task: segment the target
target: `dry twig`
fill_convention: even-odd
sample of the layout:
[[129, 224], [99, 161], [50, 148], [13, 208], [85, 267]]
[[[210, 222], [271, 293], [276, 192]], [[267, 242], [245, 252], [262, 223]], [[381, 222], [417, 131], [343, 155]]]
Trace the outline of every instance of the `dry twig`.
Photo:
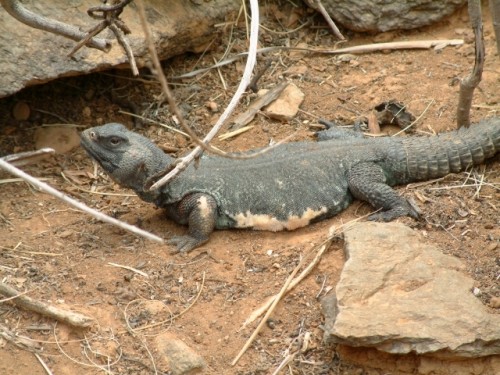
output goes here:
[[4, 160], [0, 159], [0, 169], [3, 169], [12, 174], [23, 179], [45, 192], [57, 198], [78, 209], [83, 211], [97, 219], [117, 226], [125, 230], [159, 243], [164, 243], [163, 239], [159, 237], [141, 229], [113, 218], [87, 206], [80, 202], [73, 199], [45, 183], [15, 167]]
[[[447, 40], [433, 40], [411, 41], [406, 41], [382, 43], [378, 43], [349, 47], [338, 49], [320, 49], [297, 47], [275, 46], [258, 49], [256, 52], [260, 54], [264, 53], [284, 50], [297, 51], [302, 51], [323, 54], [334, 54], [332, 55], [350, 53], [357, 54], [374, 52], [388, 50], [415, 49], [427, 49], [439, 46], [454, 46], [461, 45], [465, 42], [461, 39], [451, 39]], [[213, 69], [222, 66], [227, 65], [244, 57], [247, 56], [248, 52], [244, 52], [233, 56], [209, 67], [200, 69], [183, 74], [179, 76], [170, 77], [170, 79], [181, 79], [194, 77]]]
[[69, 57], [73, 56], [76, 52], [92, 38], [97, 35], [105, 29], [108, 28], [113, 32], [118, 42], [122, 47], [126, 54], [131, 67], [132, 72], [134, 76], [138, 76], [139, 72], [137, 66], [132, 50], [124, 34], [130, 34], [131, 32], [124, 22], [119, 18], [124, 9], [132, 0], [113, 0], [113, 4], [107, 6], [106, 4], [90, 8], [87, 12], [91, 18], [101, 20], [98, 24], [93, 27], [87, 34], [72, 50], [68, 55]]
[[38, 353], [34, 353], [35, 356], [40, 363], [44, 369], [46, 371], [47, 375], [53, 375], [52, 371], [49, 368], [45, 362]]
[[199, 298], [201, 294], [204, 287], [205, 279], [205, 271], [202, 275], [202, 281], [198, 293], [192, 302], [184, 309], [180, 313], [173, 315], [171, 315], [168, 321], [162, 321], [144, 326], [137, 328], [132, 328], [129, 323], [129, 320], [127, 314], [127, 310], [131, 303], [136, 301], [132, 301], [128, 303], [124, 311], [124, 316], [127, 326], [127, 331], [132, 334], [136, 334], [137, 332], [161, 326], [168, 322], [172, 323], [174, 319], [176, 319], [180, 317], [193, 307]]
[[329, 26], [333, 32], [335, 36], [341, 40], [345, 40], [345, 38], [337, 27], [324, 7], [321, 1], [322, 0], [306, 0], [306, 3], [312, 7], [313, 8], [318, 10], [322, 15], [327, 22]]
[[[353, 224], [371, 215], [373, 212], [370, 213], [350, 221], [342, 225], [337, 228], [333, 227], [330, 228], [328, 236], [323, 242], [315, 246], [308, 255], [304, 258], [303, 263], [311, 254], [315, 254], [314, 258], [300, 274], [300, 275], [293, 279], [285, 292], [286, 293], [293, 289], [297, 285], [310, 273], [319, 262], [324, 252], [328, 249], [334, 238], [338, 236], [341, 232]], [[264, 313], [275, 300], [278, 295], [272, 296], [250, 315], [240, 328], [238, 332], [247, 326]]]
[[117, 264], [112, 262], [108, 262], [109, 265], [115, 267], [122, 268], [131, 271], [147, 278], [149, 278], [148, 274], [135, 268], [129, 266]]
[[48, 154], [54, 154], [54, 150], [50, 148], [43, 148], [38, 150], [18, 153], [5, 156], [5, 157], [0, 158], [1, 159], [15, 166], [21, 166], [33, 163], [39, 160], [39, 158], [44, 157]]
[[279, 96], [288, 85], [288, 82], [282, 82], [271, 89], [265, 94], [261, 96], [256, 100], [248, 107], [246, 111], [240, 114], [234, 119], [232, 124], [230, 128], [236, 130], [241, 128], [251, 122], [260, 109], [265, 106], [269, 104], [277, 98], [280, 97]]
[[137, 2], [142, 25], [145, 33], [156, 74], [169, 103], [171, 111], [177, 116], [182, 127], [190, 135], [192, 139], [198, 146], [186, 156], [179, 159], [174, 163], [176, 167], [171, 170], [168, 169], [160, 174], [167, 174], [153, 184], [151, 183], [160, 176], [153, 176], [146, 184], [146, 188], [153, 190], [159, 188], [165, 184], [188, 166], [193, 160], [201, 155], [203, 149], [207, 149], [211, 152], [225, 157], [244, 158], [250, 158], [267, 151], [271, 148], [266, 149], [254, 154], [242, 155], [229, 155], [218, 150], [208, 145], [208, 144], [218, 132], [238, 103], [242, 95], [249, 83], [252, 71], [256, 61], [256, 54], [258, 38], [259, 14], [258, 4], [257, 0], [251, 0], [250, 3], [252, 13], [251, 26], [251, 33], [249, 47], [248, 57], [242, 79], [233, 97], [223, 113], [214, 126], [204, 138], [203, 140], [199, 140], [192, 130], [183, 123], [183, 119], [171, 95], [155, 49], [152, 40], [150, 33], [149, 26], [146, 21], [144, 6], [141, 0]]
[[85, 328], [89, 327], [92, 323], [93, 319], [87, 316], [47, 304], [33, 299], [20, 293], [14, 288], [0, 281], [0, 293], [6, 296], [12, 297], [13, 296], [19, 296], [11, 301], [22, 308], [23, 308], [60, 321], [76, 327]]
[[[8, 13], [19, 21], [31, 27], [57, 34], [76, 41], [80, 41], [86, 37], [86, 33], [82, 32], [79, 28], [51, 19], [39, 15], [25, 8], [16, 0], [0, 0], [0, 3]], [[87, 46], [98, 49], [103, 51], [107, 51], [111, 48], [111, 44], [108, 40], [91, 37], [86, 43]]]
[[492, 14], [492, 21], [495, 34], [496, 38], [497, 52], [499, 59], [500, 57], [500, 0], [491, 0], [489, 1], [491, 16]]
[[[331, 233], [325, 241], [316, 246], [311, 250], [310, 254], [316, 253], [315, 257], [301, 273], [301, 274], [292, 280], [285, 291], [285, 294], [291, 290], [303, 280], [314, 268], [317, 265], [323, 254], [329, 247], [332, 242], [334, 237], [338, 235], [338, 231], [332, 230], [333, 228], [332, 226]], [[238, 331], [242, 330], [265, 312], [274, 302], [278, 296], [278, 294], [272, 296], [268, 298], [266, 302], [264, 303], [249, 316], [242, 326]], [[307, 259], [307, 255], [303, 260]]]
[[475, 62], [472, 72], [465, 78], [461, 81], [460, 86], [459, 99], [457, 109], [457, 127], [459, 128], [463, 126], [468, 127], [470, 124], [470, 111], [472, 103], [474, 91], [479, 84], [481, 80], [484, 65], [485, 55], [485, 49], [483, 35], [483, 29], [481, 9], [481, 4], [480, 0], [468, 0], [468, 11], [471, 24], [475, 37]]
[[298, 264], [289, 276], [285, 282], [279, 293], [275, 296], [274, 300], [266, 313], [259, 324], [231, 364], [232, 366], [236, 365], [236, 364], [249, 347], [262, 328], [284, 294], [286, 293], [287, 289], [298, 271], [301, 267], [304, 259], [301, 259]]
[[40, 345], [29, 338], [24, 336], [22, 336], [17, 333], [10, 330], [9, 328], [2, 324], [0, 324], [0, 338], [10, 342], [11, 343], [24, 350], [32, 351], [33, 352], [38, 351], [42, 349]]
[[230, 138], [234, 137], [248, 131], [254, 127], [253, 125], [248, 125], [250, 126], [246, 126], [233, 131], [227, 132], [223, 134], [221, 134], [218, 138], [221, 140], [226, 140]]

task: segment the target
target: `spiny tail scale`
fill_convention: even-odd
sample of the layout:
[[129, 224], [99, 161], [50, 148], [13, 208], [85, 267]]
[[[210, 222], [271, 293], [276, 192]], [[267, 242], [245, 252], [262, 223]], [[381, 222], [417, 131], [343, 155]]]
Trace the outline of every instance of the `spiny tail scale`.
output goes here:
[[406, 138], [403, 143], [407, 157], [407, 165], [408, 181], [425, 180], [441, 177], [451, 173], [463, 171], [472, 166], [480, 164], [497, 153], [500, 149], [500, 118], [490, 118], [468, 128], [462, 128], [456, 131], [430, 137]]

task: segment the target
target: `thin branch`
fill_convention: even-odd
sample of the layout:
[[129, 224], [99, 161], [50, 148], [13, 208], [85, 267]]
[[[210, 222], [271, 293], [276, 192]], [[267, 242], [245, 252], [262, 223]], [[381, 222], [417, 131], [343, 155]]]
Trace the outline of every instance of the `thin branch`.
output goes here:
[[0, 323], [0, 338], [5, 340], [11, 343], [24, 350], [34, 352], [42, 350], [42, 346], [30, 338], [21, 335], [17, 332], [12, 331], [4, 325]]
[[273, 302], [259, 324], [245, 344], [238, 354], [234, 359], [231, 364], [234, 367], [241, 357], [246, 351], [256, 337], [279, 302], [284, 294], [286, 293], [287, 289], [298, 271], [301, 267], [304, 259], [301, 259], [298, 264], [289, 276], [282, 287], [280, 291], [276, 296]]
[[[186, 132], [193, 142], [195, 142], [200, 148], [205, 149], [215, 154], [223, 156], [226, 154], [210, 146], [200, 139], [193, 130], [192, 128], [187, 125], [182, 114], [179, 109], [174, 99], [165, 76], [163, 72], [159, 58], [156, 50], [148, 23], [147, 22], [143, 1], [137, 1], [141, 22], [145, 35], [154, 68], [153, 71], [161, 85], [164, 94], [168, 102], [170, 111], [177, 119], [180, 125]], [[158, 178], [158, 175], [155, 175], [146, 182], [146, 189], [149, 187], [154, 179]], [[165, 172], [163, 171], [158, 174], [162, 176]]]
[[[337, 49], [320, 49], [297, 47], [276, 46], [261, 48], [256, 51], [260, 54], [270, 52], [285, 50], [294, 51], [302, 51], [323, 54], [329, 54], [360, 53], [367, 53], [385, 50], [418, 49], [427, 49], [439, 46], [454, 46], [461, 45], [465, 42], [461, 39], [449, 39], [445, 40], [433, 40], [411, 41], [403, 41], [383, 43], [378, 43], [362, 45]], [[170, 77], [170, 79], [179, 79], [190, 78], [206, 72], [215, 68], [227, 65], [248, 55], [248, 52], [242, 52], [207, 68], [203, 68], [183, 74], [179, 76]]]
[[5, 161], [10, 163], [15, 166], [21, 166], [32, 163], [37, 160], [41, 157], [45, 157], [48, 154], [54, 154], [54, 149], [50, 148], [44, 148], [34, 151], [30, 151], [13, 154], [0, 158]]
[[0, 169], [3, 169], [12, 174], [23, 179], [28, 182], [37, 187], [41, 190], [61, 200], [78, 209], [83, 211], [97, 219], [117, 226], [125, 230], [159, 243], [164, 243], [163, 239], [150, 233], [129, 224], [120, 221], [91, 208], [80, 202], [73, 199], [43, 182], [15, 167], [4, 160], [0, 159]]
[[[79, 41], [86, 37], [86, 33], [79, 30], [77, 27], [58, 21], [39, 15], [25, 8], [17, 0], [0, 0], [0, 3], [7, 12], [13, 17], [19, 21], [31, 27], [35, 28], [63, 36], [72, 40]], [[98, 38], [92, 38], [88, 41], [87, 46], [107, 52], [111, 48], [111, 44], [109, 40]]]
[[255, 116], [262, 108], [278, 98], [279, 96], [288, 85], [288, 82], [282, 82], [270, 90], [265, 94], [258, 98], [250, 105], [246, 111], [240, 114], [234, 119], [230, 129], [236, 130], [241, 128], [249, 123], [253, 120]]
[[149, 278], [148, 274], [142, 271], [137, 269], [130, 266], [122, 265], [116, 263], [110, 262], [108, 262], [109, 265], [115, 267], [122, 268], [133, 272], [139, 274], [144, 277]]
[[53, 373], [45, 362], [38, 353], [35, 352], [34, 354], [37, 359], [40, 363], [44, 369], [46, 371], [47, 375], [53, 375]]
[[12, 302], [23, 308], [57, 320], [73, 326], [85, 328], [90, 326], [94, 320], [87, 316], [47, 304], [33, 299], [20, 293], [14, 288], [0, 281], [0, 294], [11, 297], [14, 296], [18, 296]]
[[489, 4], [490, 6], [490, 10], [492, 18], [492, 22], [496, 38], [497, 52], [498, 57], [500, 60], [500, 0], [490, 0]]
[[463, 126], [468, 127], [470, 124], [470, 112], [475, 88], [480, 84], [485, 58], [485, 49], [483, 35], [483, 29], [481, 9], [481, 0], [468, 0], [468, 11], [471, 24], [475, 37], [475, 62], [472, 72], [465, 78], [461, 81], [460, 86], [459, 99], [457, 109], [457, 127], [459, 128]]
[[[251, 13], [252, 15], [249, 49], [247, 63], [240, 83], [234, 95], [226, 109], [220, 117], [215, 125], [205, 137], [202, 142], [206, 146], [218, 132], [227, 119], [233, 111], [250, 82], [252, 73], [256, 60], [256, 54], [258, 38], [259, 16], [258, 0], [250, 0]], [[202, 153], [203, 146], [199, 144], [191, 153], [180, 159], [173, 170], [151, 186], [150, 190], [154, 190], [165, 184], [183, 170], [197, 157]], [[149, 28], [145, 20], [145, 13], [142, 1], [137, 1], [138, 5], [139, 11], [145, 32], [149, 34]], [[162, 88], [166, 88], [168, 91], [168, 85], [162, 83]], [[156, 54], [155, 50], [152, 54], [153, 58]]]
[[327, 22], [329, 26], [333, 32], [335, 36], [341, 40], [345, 40], [345, 37], [343, 36], [338, 28], [331, 18], [330, 16], [324, 7], [321, 1], [322, 0], [306, 0], [306, 4], [307, 3], [315, 9], [317, 9], [322, 15]]
[[68, 55], [70, 57], [74, 55], [87, 41], [107, 28], [109, 28], [114, 34], [118, 42], [125, 52], [134, 76], [138, 76], [139, 72], [137, 66], [131, 47], [124, 34], [130, 34], [131, 30], [126, 25], [120, 18], [120, 16], [124, 9], [132, 0], [115, 0], [112, 5], [102, 5], [93, 7], [87, 10], [87, 14], [94, 19], [101, 20], [98, 24], [88, 31], [86, 36], [76, 45]]
[[[286, 293], [293, 289], [296, 286], [306, 277], [307, 277], [314, 268], [319, 262], [323, 254], [330, 246], [334, 239], [357, 222], [366, 218], [374, 212], [370, 212], [370, 213], [352, 220], [337, 227], [333, 226], [329, 229], [328, 237], [321, 243], [317, 245], [303, 258], [302, 263], [305, 263], [305, 260], [309, 258], [310, 255], [315, 254], [313, 260], [304, 269], [301, 274], [292, 280], [288, 286], [285, 292]], [[253, 311], [238, 330], [238, 332], [242, 330], [265, 312], [278, 296], [277, 294], [268, 298], [260, 307]]]

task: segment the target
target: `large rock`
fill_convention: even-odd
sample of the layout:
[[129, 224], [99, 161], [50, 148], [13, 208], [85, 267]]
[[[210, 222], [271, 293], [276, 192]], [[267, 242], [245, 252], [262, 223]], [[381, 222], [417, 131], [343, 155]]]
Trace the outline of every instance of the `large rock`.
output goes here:
[[398, 223], [378, 223], [366, 222], [357, 224], [345, 231], [345, 248], [347, 260], [336, 288], [336, 300], [333, 296], [323, 304], [326, 321], [325, 339], [329, 342], [338, 343], [356, 347], [373, 347], [381, 351], [396, 354], [416, 353], [449, 358], [477, 357], [500, 354], [500, 315], [489, 313], [487, 309], [472, 293], [473, 281], [464, 271], [464, 267], [458, 259], [444, 254], [432, 246], [425, 243], [418, 233]]
[[[411, 29], [432, 24], [451, 14], [467, 2], [464, 0], [445, 0], [441, 1], [425, 0], [392, 0], [322, 0], [321, 2], [331, 17], [339, 24], [351, 30], [365, 32], [382, 32], [399, 29]], [[305, 0], [310, 6], [316, 9], [315, 0]]]
[[[76, 43], [66, 38], [27, 26], [13, 18], [0, 5], [0, 98], [16, 92], [26, 86], [45, 82], [59, 77], [82, 74], [106, 69], [127, 62], [125, 54], [109, 31], [99, 34], [97, 37], [113, 39], [112, 49], [108, 53], [85, 47], [76, 53], [74, 60], [66, 57]], [[202, 51], [218, 30], [214, 25], [223, 22], [230, 12], [237, 12], [241, 5], [241, 0], [214, 0], [199, 2], [180, 0], [144, 0], [147, 11], [147, 16], [160, 57], [164, 59], [189, 51]], [[99, 21], [90, 18], [85, 11], [101, 3], [95, 0], [30, 0], [21, 2], [23, 6], [35, 13], [88, 30]], [[121, 18], [132, 31], [127, 37], [131, 45], [139, 66], [143, 66], [148, 59], [146, 46], [144, 42], [142, 29], [136, 6], [132, 3], [125, 8]]]

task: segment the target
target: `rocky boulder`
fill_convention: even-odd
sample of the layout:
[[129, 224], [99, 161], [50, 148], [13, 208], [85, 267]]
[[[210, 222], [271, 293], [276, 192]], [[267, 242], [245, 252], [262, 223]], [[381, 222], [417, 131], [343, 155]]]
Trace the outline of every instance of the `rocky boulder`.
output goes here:
[[[321, 2], [334, 21], [348, 29], [356, 31], [367, 32], [384, 32], [399, 29], [411, 29], [429, 25], [438, 21], [451, 14], [466, 3], [466, 0], [445, 0], [441, 1], [423, 0], [387, 1], [389, 0], [322, 0]], [[304, 0], [312, 7], [317, 9], [316, 0]]]
[[491, 313], [472, 293], [474, 281], [467, 275], [461, 262], [456, 258], [446, 255], [424, 241], [418, 233], [399, 223], [378, 223], [367, 222], [356, 224], [345, 232], [345, 250], [347, 259], [334, 295], [323, 302], [326, 321], [325, 340], [332, 343], [338, 343], [355, 347], [372, 347], [384, 352], [396, 354], [414, 353], [449, 358], [472, 358], [500, 354], [500, 315]]
[[[73, 59], [66, 56], [72, 50], [76, 42], [54, 34], [27, 26], [9, 15], [5, 9], [0, 6], [0, 81], [0, 98], [14, 93], [27, 86], [46, 82], [59, 77], [70, 76], [103, 70], [115, 66], [127, 64], [126, 55], [108, 29], [97, 36], [112, 41], [112, 48], [108, 53], [95, 49], [84, 47], [77, 52]], [[148, 20], [160, 58], [165, 59], [189, 51], [202, 52], [220, 29], [213, 26], [219, 23], [223, 23], [231, 12], [237, 12], [241, 5], [240, 0], [215, 0], [199, 2], [180, 0], [144, 0]], [[87, 31], [100, 22], [87, 16], [87, 10], [100, 4], [94, 0], [38, 0], [36, 1], [23, 1], [21, 5], [31, 12], [78, 27], [83, 31]], [[149, 59], [138, 12], [136, 7], [132, 2], [122, 13], [121, 18], [132, 31], [127, 37], [131, 46], [139, 67], [144, 66]]]

